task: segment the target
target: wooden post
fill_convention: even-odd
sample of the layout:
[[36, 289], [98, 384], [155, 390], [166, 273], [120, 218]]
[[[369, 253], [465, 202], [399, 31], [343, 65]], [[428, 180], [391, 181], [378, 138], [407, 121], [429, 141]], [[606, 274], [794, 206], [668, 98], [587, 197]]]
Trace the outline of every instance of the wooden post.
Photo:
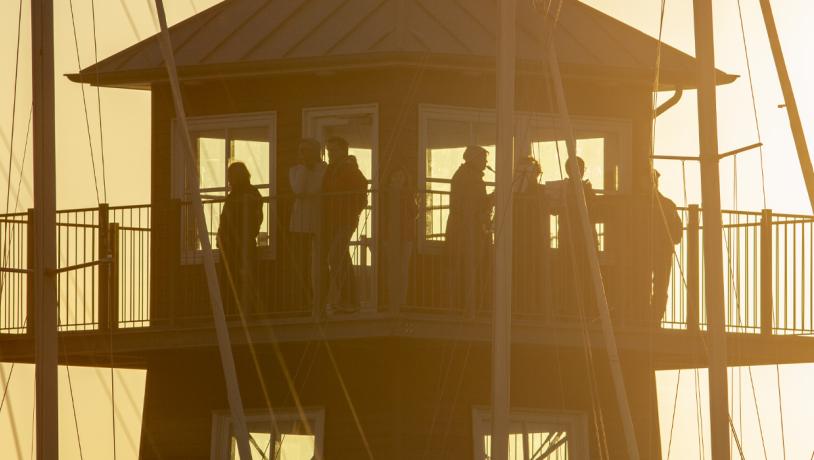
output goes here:
[[53, 26], [53, 0], [31, 0], [32, 58], [32, 120], [34, 196], [34, 269], [32, 273], [34, 297], [34, 329], [36, 408], [36, 455], [39, 460], [54, 460], [59, 458], [58, 397], [57, 278], [53, 271], [57, 268], [56, 249], [56, 186], [55, 147], [54, 31]]
[[119, 248], [119, 240], [120, 232], [118, 223], [110, 223], [108, 231], [109, 243], [109, 252], [110, 262], [108, 265], [109, 269], [108, 290], [108, 317], [111, 329], [117, 329], [119, 322], [119, 263], [120, 259]]
[[499, 22], [496, 64], [496, 108], [497, 134], [496, 139], [496, 228], [500, 229], [495, 235], [495, 286], [493, 312], [492, 347], [492, 392], [491, 396], [492, 416], [491, 458], [497, 460], [507, 460], [509, 451], [511, 347], [512, 263], [512, 186], [514, 163], [514, 124], [516, 57], [516, 0], [498, 0], [496, 14]]
[[[109, 302], [110, 264], [103, 263], [98, 266], [98, 314], [98, 326], [100, 330], [108, 330], [111, 326], [109, 313], [110, 309]], [[105, 203], [100, 203], [98, 210], [98, 226], [97, 257], [100, 261], [107, 259], [110, 253], [109, 240], [109, 206]]]
[[764, 209], [761, 214], [760, 237], [760, 314], [761, 318], [760, 329], [762, 334], [771, 335], [773, 331], [773, 311], [774, 307], [773, 296], [773, 245], [772, 222], [772, 211], [768, 209]]
[[698, 331], [699, 327], [700, 295], [700, 237], [699, 207], [696, 203], [689, 206], [689, 216], [687, 228], [687, 268], [686, 272], [687, 280], [687, 316], [686, 321], [688, 331]]
[[709, 387], [710, 409], [711, 450], [713, 460], [730, 460], [728, 399], [725, 328], [725, 313], [722, 223], [720, 200], [719, 154], [718, 150], [716, 98], [716, 71], [715, 67], [712, 0], [694, 0], [693, 5], [698, 78], [698, 88], [697, 92], [703, 225], [704, 230], [703, 241], [705, 291], [705, 301], [710, 342], [709, 361]]
[[34, 334], [35, 300], [34, 278], [33, 271], [35, 267], [35, 260], [36, 254], [35, 252], [36, 238], [34, 222], [35, 218], [35, 214], [34, 209], [29, 208], [27, 212], [27, 223], [26, 227], [27, 235], [27, 268], [29, 271], [26, 275], [27, 303], [26, 328], [28, 334]]

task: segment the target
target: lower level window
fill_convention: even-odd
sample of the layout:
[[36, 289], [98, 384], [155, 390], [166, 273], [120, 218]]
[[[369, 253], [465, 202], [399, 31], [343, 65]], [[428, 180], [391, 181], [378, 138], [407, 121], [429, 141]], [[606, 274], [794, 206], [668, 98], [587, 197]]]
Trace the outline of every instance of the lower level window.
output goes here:
[[[305, 421], [296, 410], [283, 410], [275, 409], [272, 414], [267, 410], [259, 410], [247, 411], [246, 418], [249, 435], [249, 445], [252, 459], [307, 460], [321, 460], [323, 449], [324, 411], [320, 409], [305, 410]], [[226, 411], [213, 414], [213, 428], [211, 460], [233, 460], [239, 458], [237, 443], [230, 414]]]
[[[512, 410], [510, 415], [508, 459], [512, 460], [555, 459], [584, 460], [588, 459], [586, 416], [578, 413], [556, 413], [533, 410]], [[473, 408], [473, 433], [475, 460], [491, 460], [491, 411], [487, 408]]]

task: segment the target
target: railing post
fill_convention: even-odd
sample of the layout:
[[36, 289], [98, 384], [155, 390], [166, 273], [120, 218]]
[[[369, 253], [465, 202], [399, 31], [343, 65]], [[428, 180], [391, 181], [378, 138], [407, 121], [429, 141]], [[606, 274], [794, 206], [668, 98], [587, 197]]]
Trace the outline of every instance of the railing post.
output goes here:
[[27, 291], [26, 300], [26, 332], [31, 335], [34, 331], [34, 320], [35, 310], [34, 299], [35, 295], [34, 290], [34, 278], [33, 271], [34, 267], [36, 238], [34, 220], [34, 209], [29, 208], [27, 212], [27, 217], [26, 230], [27, 236], [26, 247], [27, 245], [26, 267], [29, 271], [26, 275], [26, 287]]
[[773, 310], [774, 306], [773, 297], [773, 246], [772, 223], [772, 211], [768, 209], [764, 209], [761, 214], [760, 233], [760, 304], [761, 325], [760, 326], [761, 334], [771, 335], [773, 331]]
[[109, 321], [111, 329], [118, 329], [119, 321], [119, 263], [120, 259], [119, 250], [119, 243], [120, 227], [119, 223], [111, 223], [108, 225], [109, 251], [110, 260], [109, 265], [108, 300]]
[[[111, 327], [110, 318], [110, 307], [109, 303], [110, 297], [109, 289], [110, 279], [110, 265], [107, 263], [103, 263], [98, 266], [99, 279], [98, 288], [98, 326], [100, 330], [106, 330]], [[107, 259], [110, 253], [109, 238], [109, 206], [105, 203], [100, 203], [98, 210], [98, 242], [97, 257], [101, 260]]]
[[691, 204], [688, 208], [687, 241], [687, 269], [686, 273], [687, 295], [687, 328], [690, 332], [699, 330], [700, 304], [700, 226], [699, 219], [700, 213], [698, 204]]

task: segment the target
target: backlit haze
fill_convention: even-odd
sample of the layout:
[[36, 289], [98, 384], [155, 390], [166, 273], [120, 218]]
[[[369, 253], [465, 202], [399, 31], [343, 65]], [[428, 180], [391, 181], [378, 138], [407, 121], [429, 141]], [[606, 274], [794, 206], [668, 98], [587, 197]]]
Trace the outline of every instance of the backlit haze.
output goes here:
[[[95, 62], [91, 0], [55, 0], [58, 208], [66, 208], [97, 205], [97, 183], [101, 201], [112, 204], [140, 204], [150, 202], [150, 92], [112, 89], [101, 89], [101, 135], [96, 88], [84, 87], [89, 118], [86, 126], [81, 87], [61, 75], [78, 71], [70, 5], [72, 1], [82, 68]], [[814, 382], [814, 366], [806, 365], [756, 367], [733, 370], [730, 376], [730, 412], [748, 458], [771, 458], [808, 459], [814, 450], [814, 439], [810, 435], [814, 403], [806, 391]], [[741, 0], [761, 134], [767, 207], [777, 211], [810, 213], [785, 110], [777, 106], [783, 102], [757, 0]], [[84, 458], [112, 458], [114, 415], [116, 452], [119, 459], [137, 458], [145, 374], [140, 370], [115, 371], [115, 413], [112, 406], [109, 369], [70, 368], [73, 399]], [[21, 40], [16, 107], [12, 123], [18, 7], [16, 0], [4, 0], [0, 5], [0, 190], [1, 204], [6, 202], [6, 181], [11, 171], [11, 211], [14, 207], [31, 100], [29, 0], [23, 1]], [[721, 153], [758, 142], [740, 25], [737, 0], [715, 0], [716, 67], [741, 77], [718, 90], [719, 145]], [[664, 456], [677, 459], [700, 458], [701, 445], [709, 458], [709, 430], [706, 371], [683, 371], [677, 386], [678, 372], [658, 373], [659, 404]], [[814, 66], [809, 45], [814, 38], [810, 25], [814, 19], [814, 4], [809, 0], [774, 0], [775, 16], [808, 140], [814, 143]], [[148, 0], [95, 0], [96, 38], [99, 60], [156, 33], [157, 25]], [[29, 458], [32, 442], [33, 366], [16, 365], [0, 419], [0, 458]], [[698, 156], [698, 138], [695, 91], [686, 91], [681, 102], [657, 120], [655, 154]], [[755, 150], [737, 156], [737, 190], [734, 186], [734, 156], [721, 162], [722, 207], [757, 210], [764, 207], [760, 154]], [[658, 36], [661, 0], [582, 0], [587, 3], [651, 35]], [[700, 202], [697, 163], [686, 162], [686, 198], [681, 162], [661, 161], [655, 164], [662, 174], [662, 190], [679, 205]], [[663, 41], [694, 55], [691, 0], [666, 1]], [[62, 459], [80, 458], [67, 374], [63, 366], [60, 376], [60, 443]], [[169, 23], [175, 23], [219, 2], [215, 0], [166, 0]], [[17, 210], [30, 207], [32, 179], [29, 141]], [[781, 438], [778, 383], [781, 390], [785, 439]], [[92, 142], [97, 180], [94, 176], [88, 139]], [[8, 157], [12, 134], [14, 148], [11, 169]], [[102, 137], [106, 180], [102, 180]], [[2, 365], [3, 375], [7, 379], [11, 365]], [[675, 422], [670, 444], [670, 427]]]

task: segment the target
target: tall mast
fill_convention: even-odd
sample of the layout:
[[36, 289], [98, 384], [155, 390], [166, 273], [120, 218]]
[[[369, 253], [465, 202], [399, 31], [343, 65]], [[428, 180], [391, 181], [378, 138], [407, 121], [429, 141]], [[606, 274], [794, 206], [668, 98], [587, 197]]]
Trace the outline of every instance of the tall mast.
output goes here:
[[497, 15], [499, 21], [496, 66], [496, 116], [497, 128], [496, 151], [496, 226], [495, 239], [496, 253], [495, 276], [495, 294], [493, 315], [492, 360], [492, 423], [491, 458], [497, 460], [507, 460], [509, 444], [511, 335], [512, 237], [512, 193], [515, 90], [516, 0], [499, 0]]
[[772, 53], [780, 83], [800, 165], [812, 210], [814, 210], [814, 173], [797, 105], [780, 43], [771, 5], [770, 0], [760, 0], [760, 4], [764, 21], [766, 27]]
[[33, 266], [34, 317], [28, 320], [33, 321], [35, 340], [36, 437], [37, 458], [41, 460], [58, 460], [58, 390], [56, 276], [53, 271], [56, 267], [56, 235], [55, 110], [53, 17], [53, 0], [31, 0], [32, 41], [33, 166], [34, 186], [34, 232], [36, 236]]
[[694, 0], [695, 47], [698, 70], [698, 111], [702, 205], [704, 231], [703, 238], [703, 250], [708, 329], [710, 337], [709, 368], [709, 387], [712, 460], [726, 460], [730, 459], [729, 440], [729, 425], [725, 328], [724, 324], [725, 310], [723, 284], [722, 225], [719, 175], [716, 102], [716, 71], [715, 67], [712, 0]]

